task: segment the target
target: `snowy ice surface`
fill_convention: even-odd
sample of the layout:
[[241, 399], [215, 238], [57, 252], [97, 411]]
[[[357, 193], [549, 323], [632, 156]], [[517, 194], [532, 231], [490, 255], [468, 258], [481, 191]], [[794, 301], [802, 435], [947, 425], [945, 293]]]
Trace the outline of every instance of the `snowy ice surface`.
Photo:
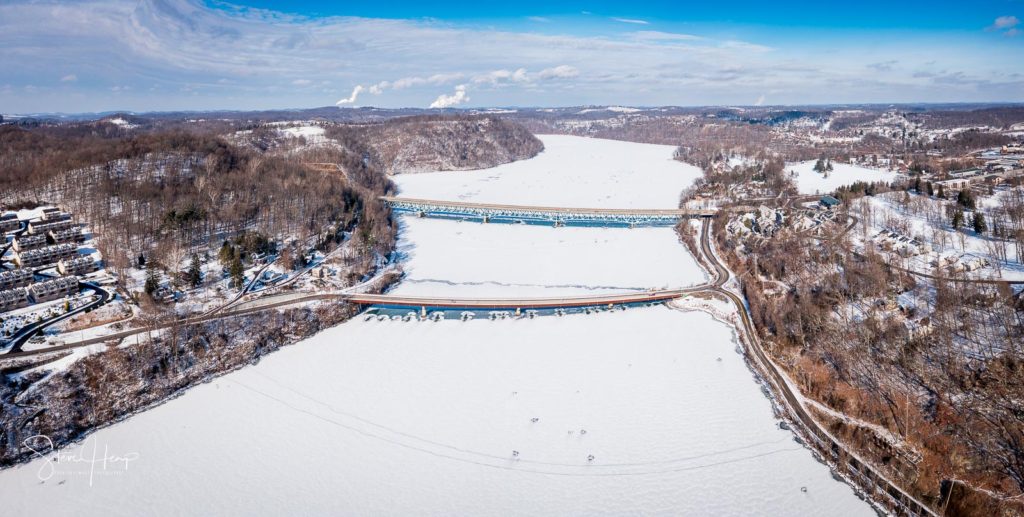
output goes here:
[[[778, 425], [772, 408], [738, 350], [730, 328], [703, 312], [682, 312], [661, 306], [620, 311], [514, 320], [410, 322], [355, 319], [263, 358], [260, 363], [212, 380], [160, 406], [99, 431], [60, 453], [0, 472], [4, 511], [11, 514], [144, 515], [330, 515], [596, 515], [873, 515], [872, 510]], [[407, 277], [397, 292], [489, 295], [583, 293], [604, 287], [690, 286], [705, 279], [670, 229], [555, 228], [427, 220], [405, 217], [401, 245]], [[544, 137], [547, 151], [535, 159], [490, 170], [400, 177], [407, 195], [442, 197], [464, 195], [477, 200], [543, 204], [671, 207], [697, 173], [671, 159], [671, 148], [566, 137]]]
[[116, 456], [128, 459], [94, 467], [71, 460], [55, 464], [38, 461], [0, 473], [5, 495], [5, 511], [16, 514], [138, 515], [143, 514], [269, 515], [302, 514], [445, 515], [684, 514], [713, 515], [872, 515], [872, 511], [785, 431], [778, 429], [772, 411], [731, 339], [730, 330], [706, 314], [657, 307], [602, 314], [501, 321], [389, 322], [354, 320], [265, 358], [260, 364], [217, 379], [126, 422], [98, 432], [62, 454], [88, 458]]
[[489, 203], [573, 207], [638, 208], [678, 208], [680, 193], [702, 175], [698, 168], [673, 159], [674, 146], [645, 144], [562, 135], [539, 135], [546, 149], [534, 158], [505, 164], [491, 169], [468, 171], [450, 171], [394, 176], [403, 197]]
[[585, 295], [653, 288], [678, 288], [705, 282], [706, 275], [680, 242], [674, 228], [556, 228], [544, 226], [476, 223], [403, 216], [399, 245], [406, 277], [393, 292], [410, 295], [516, 296]]
[[885, 181], [890, 183], [899, 175], [894, 172], [842, 163], [832, 162], [834, 170], [828, 173], [828, 177], [813, 170], [816, 160], [802, 162], [786, 163], [785, 172], [796, 172], [798, 176], [794, 180], [800, 194], [825, 194], [835, 191], [838, 187], [852, 184], [858, 181], [871, 182]]

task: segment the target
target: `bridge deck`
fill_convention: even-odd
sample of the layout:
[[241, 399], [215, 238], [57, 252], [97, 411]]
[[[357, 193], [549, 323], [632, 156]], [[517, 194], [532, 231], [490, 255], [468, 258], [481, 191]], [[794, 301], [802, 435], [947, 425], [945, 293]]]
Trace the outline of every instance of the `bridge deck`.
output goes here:
[[593, 296], [530, 298], [515, 299], [511, 298], [457, 298], [415, 297], [396, 295], [354, 294], [345, 298], [352, 303], [390, 307], [403, 307], [476, 310], [489, 309], [545, 309], [620, 305], [650, 302], [660, 302], [681, 297], [697, 288], [649, 291], [633, 293], [623, 293]]
[[581, 215], [621, 217], [625, 216], [642, 217], [671, 217], [712, 216], [716, 212], [712, 210], [672, 209], [645, 209], [611, 208], [561, 207], [480, 203], [382, 196], [380, 199], [394, 206], [406, 205], [427, 208], [443, 208], [459, 210], [518, 212], [523, 212], [543, 214], [576, 214]]

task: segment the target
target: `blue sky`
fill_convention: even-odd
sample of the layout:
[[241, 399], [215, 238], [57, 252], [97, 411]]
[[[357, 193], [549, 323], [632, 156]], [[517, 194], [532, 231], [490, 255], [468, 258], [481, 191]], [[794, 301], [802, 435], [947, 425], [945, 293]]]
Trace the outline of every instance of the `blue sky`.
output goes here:
[[1, 0], [0, 9], [0, 113], [295, 108], [319, 106], [448, 107], [606, 105], [668, 105], [1024, 101], [1024, 0], [963, 2], [876, 1], [836, 4], [828, 2], [559, 2], [482, 2], [469, 6], [451, 2], [355, 2], [248, 0], [230, 3], [199, 0]]

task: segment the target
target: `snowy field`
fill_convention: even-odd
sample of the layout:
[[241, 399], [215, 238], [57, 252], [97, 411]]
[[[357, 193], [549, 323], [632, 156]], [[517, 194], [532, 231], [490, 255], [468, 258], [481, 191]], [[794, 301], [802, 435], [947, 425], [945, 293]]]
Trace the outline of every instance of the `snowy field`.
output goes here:
[[672, 159], [674, 146], [645, 144], [560, 135], [539, 135], [546, 149], [534, 158], [483, 170], [397, 175], [393, 179], [398, 185], [401, 196], [417, 198], [503, 204], [524, 204], [544, 206], [622, 208], [678, 208], [680, 193], [702, 175], [698, 168]]
[[442, 515], [686, 514], [705, 515], [872, 515], [871, 510], [777, 425], [770, 407], [736, 349], [729, 329], [704, 314], [657, 307], [602, 314], [501, 321], [385, 322], [354, 320], [267, 357], [259, 364], [211, 381], [157, 408], [100, 432], [63, 454], [123, 458], [95, 468], [90, 479], [89, 465], [68, 460], [57, 465], [38, 461], [1, 473], [6, 511], [15, 514], [142, 515], [161, 507], [167, 514], [268, 515], [292, 514], [301, 506], [303, 514]]
[[698, 284], [706, 281], [706, 275], [682, 244], [673, 228], [557, 228], [531, 225], [485, 224], [403, 216], [399, 248], [404, 257], [403, 266], [407, 276], [393, 292], [408, 295], [517, 296], [588, 295], [654, 288], [676, 288]]
[[899, 175], [894, 172], [835, 162], [832, 163], [834, 170], [829, 172], [827, 177], [813, 170], [816, 160], [802, 162], [787, 163], [784, 171], [796, 173], [794, 180], [800, 194], [825, 194], [835, 191], [838, 187], [852, 184], [858, 181], [871, 182], [885, 181], [890, 183]]

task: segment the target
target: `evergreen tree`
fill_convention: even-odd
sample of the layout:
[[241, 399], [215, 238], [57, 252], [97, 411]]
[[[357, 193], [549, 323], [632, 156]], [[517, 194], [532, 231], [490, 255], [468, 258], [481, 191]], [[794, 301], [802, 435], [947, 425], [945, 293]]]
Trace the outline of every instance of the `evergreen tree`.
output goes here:
[[198, 255], [193, 253], [191, 257], [191, 260], [187, 275], [187, 279], [189, 283], [193, 288], [197, 287], [201, 284], [202, 278], [201, 269]]
[[962, 210], [958, 206], [953, 213], [951, 224], [955, 230], [959, 230], [963, 225], [964, 221], [964, 215]]
[[144, 291], [147, 295], [151, 295], [158, 289], [160, 284], [160, 281], [157, 270], [154, 266], [154, 268], [148, 268], [146, 278], [144, 285]]
[[976, 206], [975, 200], [973, 196], [969, 190], [963, 188], [958, 194], [957, 199], [957, 203], [965, 208], [970, 210], [974, 210]]
[[916, 193], [920, 194], [921, 192], [921, 180], [920, 176], [915, 176], [915, 179], [913, 184], [912, 187], [915, 192]]
[[987, 231], [987, 227], [985, 219], [981, 212], [975, 212], [973, 218], [973, 225], [974, 231], [980, 235]]
[[927, 194], [929, 197], [934, 196], [934, 190], [933, 185], [931, 182], [927, 182], [926, 187]]
[[239, 257], [235, 255], [231, 262], [229, 271], [231, 279], [231, 286], [234, 288], [241, 288], [244, 283], [244, 267]]
[[222, 266], [229, 267], [236, 255], [235, 250], [226, 239], [218, 253], [218, 258]]
[[946, 198], [944, 190], [944, 185], [940, 184], [938, 189], [938, 193], [937, 197], [941, 199], [945, 199]]

